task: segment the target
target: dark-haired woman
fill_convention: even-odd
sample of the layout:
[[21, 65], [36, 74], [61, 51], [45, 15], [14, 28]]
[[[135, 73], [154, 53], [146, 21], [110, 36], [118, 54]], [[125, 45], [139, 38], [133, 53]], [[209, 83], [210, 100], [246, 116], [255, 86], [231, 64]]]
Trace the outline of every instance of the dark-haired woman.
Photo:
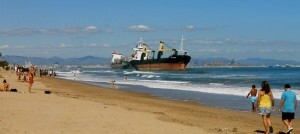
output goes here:
[[270, 86], [267, 81], [263, 81], [261, 85], [262, 89], [260, 90], [258, 94], [258, 98], [257, 102], [259, 113], [262, 117], [264, 127], [266, 131], [265, 134], [273, 133], [273, 129], [271, 123], [270, 117], [271, 115], [271, 111], [274, 110], [274, 99]]

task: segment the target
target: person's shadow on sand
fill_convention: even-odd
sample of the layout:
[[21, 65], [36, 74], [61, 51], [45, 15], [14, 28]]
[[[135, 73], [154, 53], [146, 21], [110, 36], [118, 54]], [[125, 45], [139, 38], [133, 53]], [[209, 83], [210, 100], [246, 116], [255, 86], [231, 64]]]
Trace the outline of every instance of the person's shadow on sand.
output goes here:
[[[253, 132], [260, 133], [265, 133], [265, 131], [261, 130], [256, 130]], [[277, 133], [275, 134], [286, 134], [286, 133], [281, 131]]]
[[260, 130], [256, 130], [253, 132], [260, 133], [265, 133], [265, 131]]

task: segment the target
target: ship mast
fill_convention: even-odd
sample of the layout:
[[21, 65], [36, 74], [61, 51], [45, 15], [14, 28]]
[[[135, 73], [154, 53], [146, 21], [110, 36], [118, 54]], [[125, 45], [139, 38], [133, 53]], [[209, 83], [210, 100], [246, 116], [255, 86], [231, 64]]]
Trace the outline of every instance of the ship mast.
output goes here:
[[182, 34], [182, 37], [180, 45], [178, 52], [181, 53], [187, 52], [183, 50], [183, 43], [184, 39]]

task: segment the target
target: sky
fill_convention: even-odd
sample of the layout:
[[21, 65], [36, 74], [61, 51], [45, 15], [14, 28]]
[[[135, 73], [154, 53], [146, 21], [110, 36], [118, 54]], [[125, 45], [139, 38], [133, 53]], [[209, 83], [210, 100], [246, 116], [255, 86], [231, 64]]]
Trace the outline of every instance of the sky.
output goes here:
[[256, 58], [300, 61], [300, 13], [300, 0], [290, 0], [288, 1], [276, 0], [269, 1], [265, 0], [0, 0], [0, 52], [4, 55], [13, 55], [33, 57], [44, 57], [49, 58], [55, 56], [65, 58], [72, 58], [88, 56], [92, 56], [110, 58], [112, 52], [117, 51], [126, 55], [131, 55], [132, 49], [141, 38], [153, 49], [157, 49], [159, 41], [163, 41], [169, 46], [173, 48], [179, 48], [181, 37], [184, 36], [184, 48], [192, 58], [222, 58], [237, 59]]

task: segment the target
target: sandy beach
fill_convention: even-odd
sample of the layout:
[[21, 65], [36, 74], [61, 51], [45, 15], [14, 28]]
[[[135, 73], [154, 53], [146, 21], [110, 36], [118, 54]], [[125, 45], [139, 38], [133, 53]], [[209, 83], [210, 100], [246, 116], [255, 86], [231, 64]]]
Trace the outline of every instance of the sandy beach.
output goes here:
[[[0, 120], [1, 124], [0, 129], [0, 133], [7, 134], [97, 134], [101, 133], [112, 134], [182, 134], [192, 134], [197, 133], [205, 134], [210, 133], [231, 134], [245, 134], [260, 133], [264, 130], [261, 118], [257, 113], [228, 110], [206, 106], [193, 102], [170, 100], [165, 100], [145, 94], [132, 92], [110, 88], [105, 88], [69, 80], [45, 77], [36, 77], [32, 91], [35, 93], [27, 93], [28, 82], [18, 82], [14, 72], [1, 70], [0, 73], [3, 77], [1, 81], [5, 78], [9, 83], [11, 88], [16, 88], [20, 93], [8, 92], [0, 92], [0, 99], [1, 111]], [[285, 132], [286, 130], [277, 111], [275, 111], [271, 117], [274, 129], [276, 133]], [[294, 133], [300, 133], [300, 128], [298, 127], [300, 123], [299, 119], [294, 119]], [[44, 90], [50, 90], [53, 94], [45, 94]]]

